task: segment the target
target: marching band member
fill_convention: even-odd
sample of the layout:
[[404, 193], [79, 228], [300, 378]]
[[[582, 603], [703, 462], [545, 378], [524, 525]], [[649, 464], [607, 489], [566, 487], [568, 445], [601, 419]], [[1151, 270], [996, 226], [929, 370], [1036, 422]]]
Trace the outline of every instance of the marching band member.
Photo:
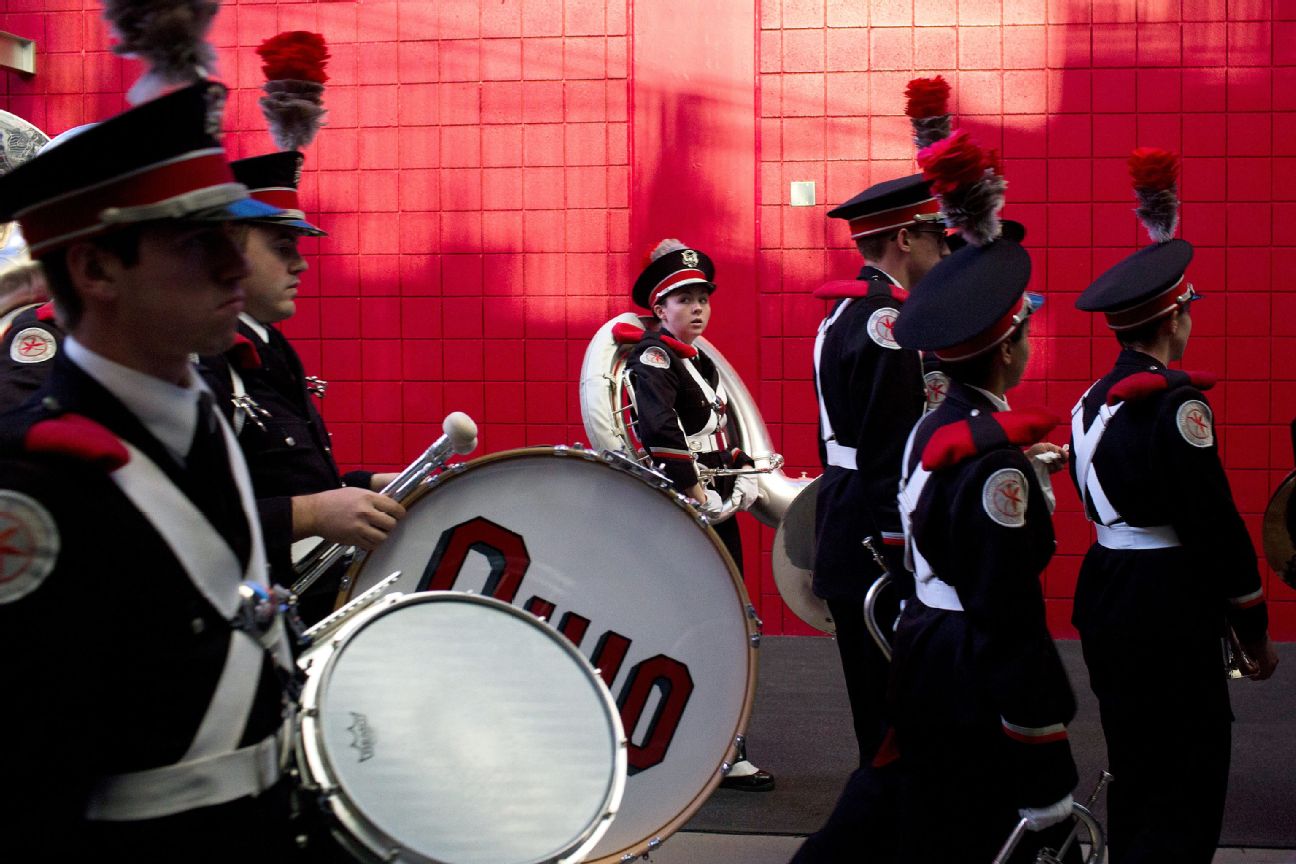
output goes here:
[[[379, 492], [395, 475], [356, 471], [339, 476], [324, 422], [313, 402], [312, 387], [297, 352], [275, 326], [295, 314], [297, 286], [308, 265], [298, 247], [302, 236], [324, 236], [324, 232], [307, 222], [295, 198], [302, 154], [293, 150], [235, 161], [232, 166], [236, 178], [248, 187], [253, 198], [282, 206], [282, 215], [249, 222], [245, 251], [251, 272], [244, 282], [246, 305], [239, 317], [237, 341], [229, 351], [200, 359], [200, 369], [236, 432], [252, 477], [272, 571], [277, 584], [290, 585], [295, 581], [291, 542], [317, 536], [328, 542], [373, 549], [406, 513], [401, 504]], [[332, 611], [345, 560], [299, 598], [298, 610], [304, 623], [313, 624]]]
[[[1018, 243], [998, 238], [1002, 183], [992, 162], [961, 132], [919, 154], [919, 160], [946, 214], [964, 213], [959, 225], [970, 245], [940, 261], [914, 289], [895, 322], [894, 337], [904, 348], [935, 352], [952, 383], [943, 402], [914, 428], [905, 447], [899, 506], [917, 595], [905, 605], [897, 631], [890, 687], [894, 747], [900, 771], [900, 861], [990, 861], [1022, 817], [1037, 831], [1057, 825], [1069, 815], [1076, 776], [1065, 729], [1075, 712], [1074, 696], [1047, 626], [1039, 577], [1054, 551], [1054, 533], [1043, 487], [1022, 447], [1060, 452], [1054, 445], [1036, 445], [1057, 421], [1041, 411], [1010, 411], [1005, 395], [1023, 376], [1029, 356], [1029, 316], [1043, 299], [1026, 293], [1031, 257]], [[1029, 860], [1044, 835], [1036, 834], [1020, 846], [1015, 860]], [[946, 179], [954, 159], [973, 168], [956, 180]], [[987, 211], [969, 212], [964, 203], [998, 198]]]
[[[705, 253], [685, 246], [679, 240], [664, 240], [651, 252], [651, 260], [634, 285], [633, 300], [651, 311], [661, 326], [647, 330], [630, 358], [638, 439], [678, 491], [702, 505], [704, 511], [716, 512], [725, 498], [738, 497], [741, 510], [750, 506], [756, 500], [756, 487], [749, 477], [716, 477], [710, 490], [701, 483], [697, 465], [713, 468], [742, 467], [754, 464], [733, 442], [732, 424], [726, 414], [727, 398], [713, 361], [693, 345], [706, 328], [711, 316], [710, 298], [715, 289], [713, 263]], [[776, 779], [747, 760], [744, 746], [733, 769], [720, 784], [725, 787], [756, 792], [772, 789]], [[741, 537], [735, 517], [712, 524], [742, 573]]]
[[908, 292], [947, 252], [939, 205], [920, 174], [876, 184], [827, 214], [846, 221], [865, 263], [856, 279], [827, 282], [814, 296], [837, 301], [820, 326], [815, 344], [815, 380], [819, 406], [820, 456], [824, 469], [816, 503], [816, 546], [812, 590], [826, 601], [833, 620], [862, 765], [871, 760], [884, 734], [883, 706], [888, 664], [864, 625], [863, 600], [879, 570], [861, 541], [867, 537], [880, 550], [896, 583], [889, 605], [878, 616], [889, 624], [899, 611], [895, 597], [911, 594], [903, 559], [903, 537], [895, 495], [904, 441], [926, 405], [920, 352], [899, 347], [891, 331]]
[[1192, 327], [1190, 304], [1199, 297], [1184, 276], [1194, 251], [1188, 242], [1173, 238], [1177, 221], [1178, 157], [1164, 150], [1136, 150], [1129, 160], [1141, 206], [1138, 211], [1154, 242], [1108, 269], [1080, 295], [1078, 308], [1104, 314], [1121, 347], [1113, 370], [1096, 382], [1075, 406], [1072, 421], [1073, 477], [1098, 538], [1085, 557], [1076, 590], [1074, 616], [1100, 712], [1114, 780], [1109, 799], [1109, 847], [1113, 864], [1133, 862], [1210, 862], [1219, 839], [1228, 777], [1232, 717], [1220, 642], [1230, 624], [1258, 667], [1255, 678], [1268, 678], [1278, 661], [1267, 631], [1267, 612], [1252, 542], [1234, 503], [1219, 454], [1211, 409], [1204, 392], [1214, 384], [1214, 375], [1170, 370], [1167, 365], [1182, 358]]
[[42, 262], [69, 331], [39, 396], [0, 420], [0, 521], [5, 527], [4, 578], [0, 580], [0, 687], [20, 700], [0, 717], [5, 749], [1, 855], [9, 861], [88, 860], [283, 861], [298, 855], [280, 762], [291, 660], [276, 604], [249, 599], [265, 594], [264, 553], [244, 462], [190, 363], [191, 352], [220, 352], [233, 341], [247, 267], [232, 220], [274, 214], [235, 182], [216, 138], [226, 89], [203, 81], [110, 119], [0, 178], [1, 221], [19, 217], [33, 256]]
[[[370, 550], [383, 540], [406, 511], [397, 501], [377, 493], [396, 475], [358, 471], [340, 477], [324, 422], [313, 402], [311, 394], [322, 395], [323, 383], [308, 377], [296, 350], [275, 326], [295, 314], [297, 286], [308, 265], [299, 248], [299, 238], [327, 236], [305, 219], [297, 194], [304, 157], [300, 151], [317, 135], [324, 113], [321, 98], [328, 52], [322, 35], [292, 30], [266, 40], [258, 49], [268, 79], [264, 88], [276, 97], [261, 100], [278, 152], [236, 161], [231, 165], [237, 180], [248, 187], [251, 197], [280, 208], [280, 215], [250, 222], [245, 251], [251, 272], [244, 282], [246, 301], [235, 345], [222, 355], [201, 358], [200, 369], [237, 434], [252, 477], [274, 581], [287, 587], [296, 581], [291, 543], [309, 538]], [[347, 560], [340, 561], [299, 598], [298, 612], [307, 626], [331, 613]]]

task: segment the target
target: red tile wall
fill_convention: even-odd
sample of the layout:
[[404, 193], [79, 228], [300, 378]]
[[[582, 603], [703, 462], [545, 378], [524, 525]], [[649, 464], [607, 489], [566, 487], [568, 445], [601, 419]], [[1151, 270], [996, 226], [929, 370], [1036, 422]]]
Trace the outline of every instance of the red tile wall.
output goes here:
[[[465, 409], [482, 427], [481, 452], [583, 440], [576, 380], [588, 336], [608, 317], [631, 308], [626, 298], [642, 252], [671, 229], [720, 256], [726, 294], [719, 298], [713, 339], [741, 371], [793, 473], [818, 473], [809, 349], [824, 305], [808, 295], [820, 281], [853, 275], [859, 263], [844, 231], [823, 214], [868, 184], [914, 170], [902, 89], [914, 75], [941, 73], [954, 85], [956, 121], [1005, 155], [1011, 215], [1027, 223], [1038, 288], [1050, 295], [1036, 330], [1036, 356], [1014, 403], [1041, 403], [1064, 412], [1116, 353], [1110, 335], [1071, 303], [1093, 275], [1144, 242], [1133, 220], [1123, 160], [1133, 145], [1161, 145], [1184, 153], [1182, 234], [1198, 247], [1191, 277], [1209, 299], [1198, 305], [1187, 366], [1218, 371], [1224, 379], [1211, 395], [1231, 483], [1256, 541], [1266, 497], [1293, 464], [1285, 425], [1296, 412], [1296, 293], [1283, 276], [1296, 268], [1296, 247], [1281, 227], [1296, 217], [1296, 197], [1286, 182], [1296, 159], [1296, 5], [1286, 0], [1099, 0], [734, 0], [709, 7], [706, 48], [661, 64], [652, 47], [689, 24], [671, 2], [568, 0], [313, 2], [229, 0], [211, 33], [231, 95], [226, 143], [236, 158], [272, 148], [256, 103], [261, 76], [254, 46], [282, 29], [315, 29], [330, 41], [329, 124], [308, 151], [302, 197], [331, 237], [313, 242], [300, 311], [287, 328], [309, 366], [333, 383], [324, 405], [338, 454], [349, 464], [399, 468], [435, 437], [445, 412]], [[117, 112], [139, 66], [113, 56], [98, 5], [90, 0], [0, 0], [0, 29], [38, 41], [38, 75], [0, 75], [0, 105], [53, 133]], [[1070, 596], [1090, 534], [1069, 484], [1059, 484], [1059, 552], [1044, 578], [1051, 620], [1058, 634], [1069, 634]], [[771, 633], [809, 632], [779, 601], [767, 561], [772, 531], [746, 519], [749, 591]], [[646, 106], [686, 105], [699, 116], [721, 119], [686, 139], [655, 139]], [[1276, 635], [1296, 639], [1296, 594], [1265, 568]], [[652, 179], [674, 160], [702, 166], [705, 182], [684, 182], [665, 193]], [[788, 207], [790, 181], [815, 181], [817, 206]]]

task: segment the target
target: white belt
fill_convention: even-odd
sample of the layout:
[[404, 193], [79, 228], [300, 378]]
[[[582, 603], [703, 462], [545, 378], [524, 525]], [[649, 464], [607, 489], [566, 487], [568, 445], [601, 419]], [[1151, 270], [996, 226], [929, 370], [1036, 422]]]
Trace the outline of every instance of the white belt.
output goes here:
[[1182, 545], [1177, 533], [1172, 526], [1137, 527], [1124, 524], [1109, 525], [1095, 524], [1098, 543], [1107, 549], [1156, 549], [1177, 547]]
[[686, 435], [686, 441], [691, 452], [699, 454], [724, 451], [725, 445], [722, 437], [719, 433], [708, 434]]
[[199, 808], [221, 804], [243, 797], [258, 795], [280, 780], [284, 734], [282, 730], [256, 744], [213, 756], [141, 771], [101, 778], [94, 786], [86, 812], [87, 819], [101, 821], [132, 821], [158, 818]]
[[842, 445], [835, 440], [829, 440], [824, 442], [828, 465], [850, 470], [857, 470], [857, 449]]
[[916, 596], [926, 607], [952, 611], [963, 611], [963, 607], [955, 589], [935, 576], [928, 580], [916, 582]]

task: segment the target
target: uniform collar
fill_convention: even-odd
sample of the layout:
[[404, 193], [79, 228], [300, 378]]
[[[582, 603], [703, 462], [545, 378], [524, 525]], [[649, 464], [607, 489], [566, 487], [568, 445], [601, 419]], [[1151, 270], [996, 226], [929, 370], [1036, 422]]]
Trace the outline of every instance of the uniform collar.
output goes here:
[[981, 394], [994, 406], [997, 411], [1010, 411], [1011, 409], [1006, 399], [996, 395], [989, 391], [973, 385], [964, 385], [971, 389]]
[[260, 338], [261, 342], [268, 345], [270, 341], [268, 327], [264, 324], [259, 322], [246, 312], [241, 312], [239, 315], [240, 322], [243, 324]]
[[200, 393], [208, 390], [199, 376], [190, 368], [187, 386], [178, 386], [114, 362], [92, 351], [68, 334], [64, 344], [68, 358], [122, 403], [161, 444], [183, 465], [192, 443], [197, 422], [197, 403]]

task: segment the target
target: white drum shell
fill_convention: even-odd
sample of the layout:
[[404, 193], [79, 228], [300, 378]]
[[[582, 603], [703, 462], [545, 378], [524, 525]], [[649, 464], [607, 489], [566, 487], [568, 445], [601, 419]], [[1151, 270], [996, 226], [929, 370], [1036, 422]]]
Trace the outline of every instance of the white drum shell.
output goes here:
[[618, 713], [601, 679], [571, 644], [532, 616], [494, 599], [449, 592], [393, 595], [359, 613], [313, 653], [299, 721], [298, 760], [305, 787], [318, 790], [341, 829], [338, 838], [363, 859], [434, 864], [548, 864], [581, 861], [612, 823], [626, 784], [626, 747]]
[[[733, 762], [736, 738], [746, 729], [754, 688], [759, 625], [734, 567], [717, 536], [680, 497], [647, 481], [630, 467], [614, 468], [615, 457], [566, 448], [532, 448], [487, 456], [444, 473], [406, 503], [408, 513], [385, 543], [352, 567], [348, 596], [363, 591], [397, 569], [404, 574], [393, 590], [416, 592], [446, 530], [479, 517], [522, 536], [530, 563], [511, 602], [524, 608], [535, 598], [555, 604], [548, 621], [561, 628], [575, 615], [590, 621], [578, 648], [599, 667], [597, 648], [607, 634], [620, 634], [631, 641], [623, 661], [617, 664], [609, 688], [620, 705], [640, 664], [661, 656], [686, 665], [693, 689], [662, 761], [636, 772], [636, 749], [645, 744], [662, 696], [658, 692], [631, 724], [622, 713], [631, 747], [631, 774], [616, 822], [588, 859], [607, 863], [647, 851], [687, 821], [722, 778], [725, 764]], [[431, 586], [481, 592], [488, 587], [488, 563], [482, 555], [469, 555], [453, 584]]]

